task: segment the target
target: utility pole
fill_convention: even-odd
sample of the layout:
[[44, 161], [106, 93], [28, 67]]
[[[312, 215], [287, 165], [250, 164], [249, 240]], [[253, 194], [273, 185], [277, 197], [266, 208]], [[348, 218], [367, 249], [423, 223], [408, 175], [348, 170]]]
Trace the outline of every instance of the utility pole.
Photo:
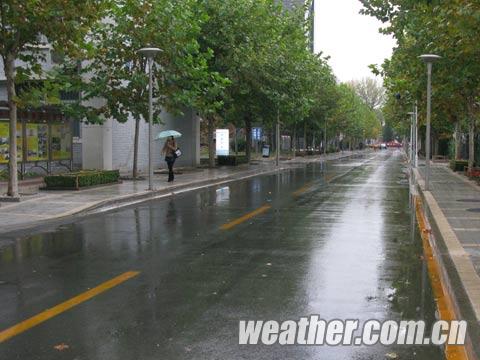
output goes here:
[[277, 168], [279, 166], [280, 154], [280, 113], [279, 109], [277, 109], [277, 113], [276, 130], [276, 164]]
[[325, 116], [324, 129], [324, 154], [326, 157], [327, 153], [327, 120]]

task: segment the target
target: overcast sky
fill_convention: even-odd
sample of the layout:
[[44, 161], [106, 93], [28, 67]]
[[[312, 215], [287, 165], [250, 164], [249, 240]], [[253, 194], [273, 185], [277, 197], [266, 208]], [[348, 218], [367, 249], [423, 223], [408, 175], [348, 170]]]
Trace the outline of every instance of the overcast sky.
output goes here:
[[372, 17], [359, 14], [361, 3], [357, 0], [315, 0], [315, 52], [321, 51], [331, 57], [329, 63], [332, 67], [337, 78], [342, 82], [365, 77], [374, 77], [367, 65], [373, 64], [381, 64], [385, 58], [390, 58], [394, 44], [393, 38], [377, 33], [382, 24]]

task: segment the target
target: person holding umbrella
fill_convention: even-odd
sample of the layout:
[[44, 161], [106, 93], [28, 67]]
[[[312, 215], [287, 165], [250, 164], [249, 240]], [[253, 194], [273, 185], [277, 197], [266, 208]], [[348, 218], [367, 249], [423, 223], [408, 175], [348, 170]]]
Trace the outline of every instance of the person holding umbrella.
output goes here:
[[156, 139], [160, 139], [167, 138], [162, 149], [162, 154], [165, 154], [165, 160], [167, 164], [169, 173], [168, 176], [168, 182], [174, 182], [174, 175], [173, 168], [176, 158], [180, 156], [182, 152], [178, 148], [174, 137], [179, 137], [182, 135], [178, 132], [171, 130], [167, 131], [163, 131], [157, 135]]

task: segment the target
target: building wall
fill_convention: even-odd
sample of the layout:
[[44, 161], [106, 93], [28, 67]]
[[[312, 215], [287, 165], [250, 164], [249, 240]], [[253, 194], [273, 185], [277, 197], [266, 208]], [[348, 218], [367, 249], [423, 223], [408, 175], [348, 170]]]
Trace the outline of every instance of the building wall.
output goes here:
[[[131, 172], [133, 166], [134, 144], [134, 137], [135, 121], [131, 119], [125, 123], [113, 122], [112, 131], [112, 164], [115, 169], [120, 169], [121, 172]], [[142, 172], [146, 173], [148, 170], [148, 124], [143, 120], [140, 121], [138, 156], [138, 169]], [[155, 168], [161, 167], [162, 163], [160, 154], [161, 146], [158, 141], [154, 141], [153, 162]], [[153, 133], [156, 134], [160, 131], [160, 126], [153, 126]]]
[[77, 140], [74, 140], [72, 148], [73, 154], [73, 168], [76, 169], [81, 169], [82, 167], [82, 142]]
[[286, 8], [291, 9], [295, 7], [296, 6], [302, 6], [305, 2], [305, 0], [283, 0], [283, 4]]
[[[38, 61], [41, 66], [43, 71], [50, 71], [53, 67], [53, 63], [51, 53], [51, 47], [47, 45], [43, 46], [39, 46], [38, 49], [41, 54]], [[0, 57], [0, 81], [4, 81], [6, 80], [3, 61]], [[15, 62], [16, 67], [26, 67], [26, 63], [24, 61], [17, 59]], [[6, 93], [5, 98], [6, 100]]]
[[7, 101], [8, 99], [7, 91], [5, 82], [2, 82], [0, 85], [0, 101]]
[[[102, 125], [82, 125], [82, 160], [84, 169], [98, 168], [105, 169], [118, 169], [123, 173], [131, 173], [133, 165], [134, 143], [134, 134], [135, 122], [132, 118], [124, 124], [111, 120]], [[200, 121], [193, 110], [187, 110], [183, 116], [177, 116], [167, 113], [162, 114], [163, 125], [154, 125], [153, 130], [154, 138], [161, 130], [175, 130], [184, 135], [176, 141], [182, 152], [182, 156], [177, 160], [176, 165], [190, 167], [198, 166], [200, 162]], [[148, 123], [141, 119], [139, 133], [138, 166], [139, 171], [144, 173], [148, 172]], [[153, 157], [154, 169], [166, 168], [164, 157], [161, 153], [164, 141], [156, 140], [154, 144]]]

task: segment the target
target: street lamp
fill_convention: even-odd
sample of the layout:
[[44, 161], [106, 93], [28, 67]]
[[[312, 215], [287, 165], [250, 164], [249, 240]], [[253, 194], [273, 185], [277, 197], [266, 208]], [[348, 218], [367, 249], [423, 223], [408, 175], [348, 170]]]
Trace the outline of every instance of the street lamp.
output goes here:
[[411, 120], [410, 129], [410, 161], [411, 167], [414, 167], [415, 139], [415, 112], [408, 112], [407, 114], [409, 115]]
[[278, 107], [277, 112], [276, 131], [276, 167], [280, 166], [279, 165], [280, 157], [280, 112]]
[[425, 190], [429, 190], [430, 164], [430, 150], [431, 116], [431, 84], [432, 66], [434, 62], [441, 58], [440, 56], [432, 54], [425, 54], [420, 56], [419, 56], [427, 65], [427, 73], [428, 77], [427, 84], [427, 113], [426, 136], [426, 156], [425, 179]]
[[154, 56], [163, 51], [158, 48], [148, 47], [150, 48], [142, 48], [137, 52], [141, 55], [147, 58], [148, 62], [149, 78], [149, 110], [148, 133], [148, 150], [149, 185], [148, 190], [153, 191], [153, 160], [152, 156], [153, 152], [152, 145], [153, 147], [153, 136], [152, 132], [153, 112], [153, 85], [152, 74], [153, 60]]

